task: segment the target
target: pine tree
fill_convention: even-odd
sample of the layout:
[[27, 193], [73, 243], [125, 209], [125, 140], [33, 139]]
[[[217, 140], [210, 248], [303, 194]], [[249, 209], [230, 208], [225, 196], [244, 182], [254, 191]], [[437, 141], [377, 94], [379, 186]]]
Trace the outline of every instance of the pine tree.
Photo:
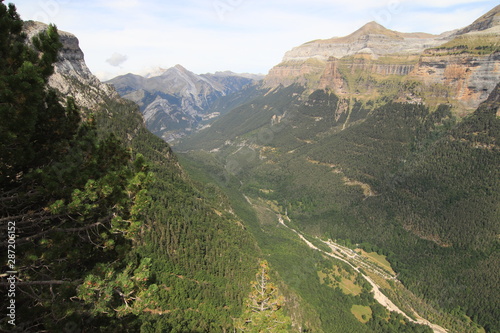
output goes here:
[[[81, 123], [77, 105], [70, 97], [63, 103], [56, 92], [47, 85], [61, 45], [56, 27], [51, 25], [28, 42], [22, 30], [23, 23], [12, 4], [5, 6], [1, 0], [0, 5], [0, 224], [2, 229], [15, 225], [16, 261], [8, 263], [5, 259], [4, 272], [16, 270], [16, 286], [17, 324], [23, 324], [26, 331], [62, 331], [66, 324], [82, 326], [102, 325], [117, 316], [116, 310], [131, 307], [131, 299], [147, 289], [148, 259], [136, 256], [131, 250], [142, 227], [143, 211], [149, 200], [145, 189], [150, 177], [144, 158], [137, 156], [134, 162], [132, 153], [114, 135], [99, 139], [93, 117]], [[100, 280], [98, 296], [105, 290], [112, 290], [112, 299], [108, 302], [102, 300], [95, 304], [82, 294], [85, 283]], [[13, 329], [4, 319], [0, 323], [1, 329]], [[6, 285], [7, 274], [2, 274], [1, 284]], [[7, 247], [7, 240], [0, 240], [3, 249]], [[2, 308], [6, 308], [7, 299], [2, 299]], [[137, 281], [129, 285], [126, 280]]]
[[284, 312], [283, 306], [284, 304], [284, 298], [280, 293], [277, 287], [271, 281], [269, 274], [269, 266], [266, 260], [261, 261], [259, 269], [256, 275], [256, 280], [252, 282], [252, 289], [246, 301], [242, 318], [236, 320], [235, 327], [238, 331], [255, 333], [262, 332], [271, 332], [273, 333], [288, 332], [291, 324], [291, 320]]

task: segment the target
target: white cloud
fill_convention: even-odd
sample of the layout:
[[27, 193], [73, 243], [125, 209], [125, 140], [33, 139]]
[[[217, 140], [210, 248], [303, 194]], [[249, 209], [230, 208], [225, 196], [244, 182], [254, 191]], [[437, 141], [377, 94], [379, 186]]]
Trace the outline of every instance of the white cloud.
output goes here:
[[120, 54], [115, 52], [116, 53], [113, 53], [111, 57], [106, 60], [106, 62], [112, 66], [117, 67], [118, 67], [122, 64], [127, 61], [128, 57], [125, 55]]

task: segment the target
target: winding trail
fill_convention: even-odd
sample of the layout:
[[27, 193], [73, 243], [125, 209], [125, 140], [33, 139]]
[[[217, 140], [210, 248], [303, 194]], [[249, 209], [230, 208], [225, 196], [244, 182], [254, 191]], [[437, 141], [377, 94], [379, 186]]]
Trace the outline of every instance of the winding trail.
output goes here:
[[436, 333], [447, 333], [447, 330], [440, 326], [429, 322], [428, 320], [421, 318], [416, 312], [417, 321], [410, 317], [390, 300], [387, 296], [382, 293], [379, 286], [371, 278], [360, 271], [360, 268], [367, 269], [386, 279], [396, 280], [396, 277], [389, 274], [374, 264], [372, 264], [361, 259], [361, 256], [354, 251], [348, 248], [335, 243], [331, 240], [325, 241], [318, 239], [330, 248], [333, 252], [327, 252], [317, 247], [304, 237], [301, 233], [285, 224], [282, 215], [278, 214], [278, 223], [297, 234], [299, 238], [311, 248], [331, 257], [346, 263], [362, 276], [372, 287], [372, 290], [375, 300], [390, 311], [398, 313], [402, 315], [411, 322], [428, 326]]

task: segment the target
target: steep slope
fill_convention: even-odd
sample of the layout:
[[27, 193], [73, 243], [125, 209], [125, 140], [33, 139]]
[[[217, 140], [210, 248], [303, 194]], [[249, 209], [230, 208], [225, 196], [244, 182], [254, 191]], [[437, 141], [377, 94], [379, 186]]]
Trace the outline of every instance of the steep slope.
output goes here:
[[112, 79], [108, 83], [113, 85], [121, 96], [137, 103], [141, 108], [147, 127], [154, 133], [167, 141], [171, 141], [187, 134], [194, 130], [203, 122], [218, 116], [218, 113], [207, 113], [211, 105], [219, 98], [238, 91], [258, 80], [260, 76], [254, 75], [240, 75], [229, 72], [220, 72], [213, 74], [196, 75], [177, 64], [175, 67], [143, 77], [133, 74], [129, 74]]
[[286, 53], [281, 63], [271, 69], [264, 82], [267, 87], [286, 86], [297, 83], [312, 89], [329, 89], [348, 98], [369, 98], [384, 96], [396, 101], [424, 102], [434, 107], [440, 103], [450, 103], [456, 107], [456, 112], [471, 112], [483, 101], [487, 98], [500, 78], [498, 14], [498, 6], [469, 26], [458, 31], [444, 33], [438, 36], [421, 33], [402, 33], [390, 30], [374, 22], [369, 23], [350, 35], [344, 37], [313, 41], [297, 47]]
[[[98, 221], [91, 225], [68, 230], [71, 236], [46, 232], [41, 242], [19, 246], [18, 260], [26, 264], [32, 262], [33, 269], [40, 271], [36, 255], [47, 256], [58, 267], [75, 258], [82, 262], [75, 263], [74, 268], [86, 267], [87, 270], [60, 272], [62, 283], [51, 281], [29, 281], [35, 274], [21, 272], [24, 284], [18, 283], [17, 313], [20, 330], [76, 331], [85, 330], [108, 331], [186, 331], [209, 332], [229, 330], [233, 327], [233, 319], [241, 315], [242, 299], [247, 295], [257, 262], [258, 250], [251, 235], [245, 231], [229, 205], [226, 197], [213, 186], [203, 186], [192, 181], [180, 167], [176, 157], [167, 144], [146, 130], [137, 106], [118, 97], [114, 90], [98, 81], [86, 67], [76, 37], [61, 31], [63, 46], [51, 83], [56, 88], [62, 87], [61, 96], [73, 96], [82, 107], [81, 116], [88, 119], [99, 134], [109, 142], [118, 144], [118, 140], [127, 147], [120, 155], [102, 145], [96, 156], [104, 158], [103, 163], [95, 163], [91, 160], [71, 160], [81, 151], [85, 153], [94, 138], [73, 147], [64, 155], [81, 174], [74, 178], [79, 179], [87, 175], [86, 171], [90, 166], [102, 172], [112, 165], [107, 158], [125, 168], [129, 166], [121, 164], [120, 156], [129, 154], [135, 158], [134, 167], [148, 174], [147, 178], [134, 178], [128, 190], [128, 196], [135, 196], [133, 189], [145, 181], [145, 191], [141, 191], [141, 203], [132, 214], [141, 220], [121, 220], [115, 214], [109, 232], [121, 235], [131, 223], [138, 230], [131, 240], [132, 247], [122, 242], [113, 244], [114, 236], [108, 236]], [[74, 200], [82, 200], [83, 209], [74, 216], [80, 221], [85, 213], [106, 199], [95, 202], [84, 196], [103, 182], [100, 178], [85, 179], [86, 187], [72, 193]], [[87, 239], [104, 242], [82, 258], [74, 255]], [[112, 184], [99, 195], [109, 196], [114, 181], [121, 184], [123, 176], [113, 169], [106, 179]], [[73, 248], [60, 253], [49, 252], [51, 242], [63, 243], [73, 241]], [[29, 22], [25, 25], [31, 35], [46, 29], [45, 25]], [[67, 179], [65, 167], [59, 162], [55, 167]], [[3, 330], [8, 327], [4, 319], [1, 324]], [[123, 209], [121, 202], [112, 209]], [[108, 138], [110, 134], [119, 140]]]
[[449, 42], [435, 48], [430, 48], [423, 53], [414, 71], [410, 74], [410, 78], [420, 80], [426, 87], [441, 86], [435, 92], [434, 96], [443, 99], [456, 99], [466, 108], [477, 108], [480, 102], [484, 101], [493, 90], [500, 79], [500, 6], [497, 6], [469, 26], [458, 31]]
[[[79, 47], [78, 39], [72, 34], [61, 30], [60, 37], [63, 46], [59, 54], [59, 60], [55, 67], [55, 72], [50, 79], [50, 85], [65, 95], [69, 95], [73, 96], [78, 104], [83, 107], [93, 107], [104, 101], [103, 96], [117, 99], [118, 95], [113, 88], [100, 82], [90, 71], [84, 61], [84, 55], [82, 51]], [[46, 28], [46, 25], [39, 22], [27, 21], [24, 28], [29, 40], [37, 33]]]

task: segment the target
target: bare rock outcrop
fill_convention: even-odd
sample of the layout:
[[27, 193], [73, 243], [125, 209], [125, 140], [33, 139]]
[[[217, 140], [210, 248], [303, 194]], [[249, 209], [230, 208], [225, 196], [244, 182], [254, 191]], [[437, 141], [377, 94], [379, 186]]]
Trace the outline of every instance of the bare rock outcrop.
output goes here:
[[[72, 96], [76, 101], [79, 106], [91, 109], [95, 108], [107, 98], [118, 98], [119, 96], [111, 86], [101, 83], [99, 79], [91, 73], [84, 60], [84, 54], [79, 46], [79, 42], [76, 36], [67, 32], [59, 31], [60, 39], [63, 45], [58, 57], [58, 61], [54, 67], [54, 73], [49, 80], [49, 85], [59, 91], [63, 96]], [[27, 21], [24, 25], [24, 30], [30, 40], [35, 35], [47, 29], [47, 25], [43, 23], [31, 21]]]

